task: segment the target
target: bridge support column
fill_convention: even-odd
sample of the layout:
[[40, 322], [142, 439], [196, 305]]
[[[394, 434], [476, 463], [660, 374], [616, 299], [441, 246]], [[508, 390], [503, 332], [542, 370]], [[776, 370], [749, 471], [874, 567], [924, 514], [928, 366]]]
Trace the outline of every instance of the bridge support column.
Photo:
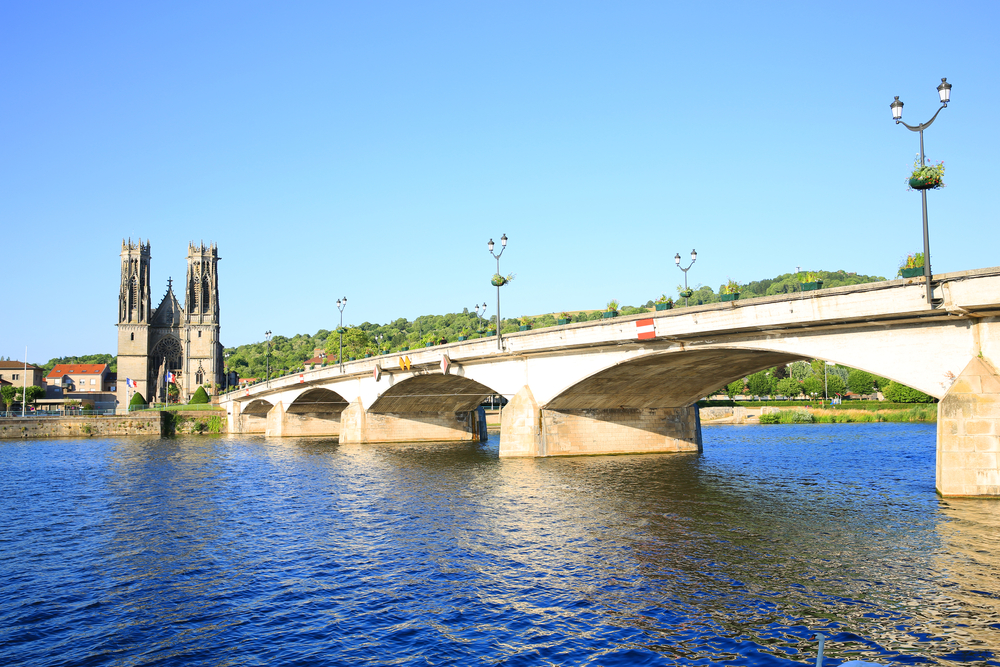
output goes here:
[[266, 420], [265, 437], [281, 437], [283, 434], [283, 429], [285, 418], [285, 410], [282, 402], [278, 401], [267, 413]]
[[500, 457], [529, 457], [672, 452], [700, 452], [702, 448], [700, 420], [697, 407], [667, 408], [569, 410], [540, 409], [529, 388], [524, 386], [503, 409], [501, 429]]
[[995, 366], [983, 357], [974, 357], [956, 379], [938, 405], [936, 487], [941, 496], [1000, 496], [1000, 377]]

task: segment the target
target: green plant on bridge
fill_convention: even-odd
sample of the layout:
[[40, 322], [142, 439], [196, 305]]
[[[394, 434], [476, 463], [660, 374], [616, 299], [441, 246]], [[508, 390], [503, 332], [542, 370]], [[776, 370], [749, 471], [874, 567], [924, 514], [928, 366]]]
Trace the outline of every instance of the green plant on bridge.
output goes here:
[[741, 290], [741, 286], [736, 282], [730, 279], [720, 288], [720, 293], [725, 294], [738, 294]]
[[612, 299], [607, 303], [606, 312], [617, 312], [620, 306], [620, 302], [616, 299]]

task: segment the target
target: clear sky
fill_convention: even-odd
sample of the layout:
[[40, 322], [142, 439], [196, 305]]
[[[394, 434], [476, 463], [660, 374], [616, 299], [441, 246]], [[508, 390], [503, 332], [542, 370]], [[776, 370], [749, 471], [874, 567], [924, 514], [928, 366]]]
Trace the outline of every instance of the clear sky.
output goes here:
[[904, 185], [918, 147], [918, 135], [892, 123], [889, 104], [899, 94], [909, 123], [925, 122], [938, 108], [936, 87], [944, 75], [954, 85], [951, 103], [925, 135], [928, 158], [946, 161], [946, 189], [929, 193], [932, 268], [944, 272], [1000, 265], [1000, 135], [993, 126], [1000, 106], [1000, 4], [993, 2], [836, 2], [306, 2], [0, 2], [0, 241], [4, 266], [0, 356], [41, 363], [55, 356], [115, 352], [121, 239], [151, 241], [154, 306], [164, 294], [168, 277], [183, 282], [188, 241], [216, 242], [220, 253], [222, 341], [228, 346], [261, 340], [266, 329], [289, 336], [337, 326], [336, 297], [348, 296], [345, 324], [451, 312], [485, 301], [495, 315], [494, 263], [486, 241], [510, 238], [500, 269], [517, 277], [503, 292], [504, 316], [601, 307], [612, 297], [632, 306], [673, 291], [683, 278], [672, 256], [700, 253], [688, 279], [716, 288], [728, 278], [745, 282], [795, 270], [843, 270], [892, 277], [902, 256], [922, 248], [920, 196]]

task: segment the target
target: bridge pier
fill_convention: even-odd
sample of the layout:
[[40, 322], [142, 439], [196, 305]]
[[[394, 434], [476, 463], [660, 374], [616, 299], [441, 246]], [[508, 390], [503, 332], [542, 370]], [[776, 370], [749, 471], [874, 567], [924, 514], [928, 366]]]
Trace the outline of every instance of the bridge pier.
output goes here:
[[478, 440], [480, 431], [478, 411], [441, 412], [377, 413], [364, 410], [360, 400], [350, 403], [341, 415], [342, 429], [339, 442], [348, 443], [438, 442], [465, 442]]
[[983, 356], [973, 358], [952, 384], [938, 406], [937, 445], [937, 492], [943, 496], [1000, 496], [1000, 377], [995, 366]]
[[669, 452], [702, 452], [700, 419], [696, 406], [676, 408], [566, 409], [557, 410], [540, 408], [528, 387], [524, 387], [505, 407], [502, 414], [500, 457], [532, 457]]

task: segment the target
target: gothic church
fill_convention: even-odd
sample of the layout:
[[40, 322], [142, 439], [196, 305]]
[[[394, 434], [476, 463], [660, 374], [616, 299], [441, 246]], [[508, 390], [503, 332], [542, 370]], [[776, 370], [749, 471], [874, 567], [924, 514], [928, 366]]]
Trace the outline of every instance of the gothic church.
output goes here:
[[[166, 380], [171, 371], [180, 391], [179, 400], [186, 403], [200, 385], [212, 384], [209, 394], [216, 394], [223, 374], [223, 347], [219, 341], [219, 299], [217, 265], [219, 259], [216, 245], [189, 244], [183, 309], [173, 293], [172, 280], [168, 280], [167, 292], [156, 309], [151, 309], [150, 276], [150, 244], [135, 243], [122, 241], [118, 331], [117, 399], [120, 407], [127, 405], [132, 395], [137, 391], [149, 402], [164, 402], [166, 395]], [[127, 387], [127, 378], [135, 383], [135, 389]]]

